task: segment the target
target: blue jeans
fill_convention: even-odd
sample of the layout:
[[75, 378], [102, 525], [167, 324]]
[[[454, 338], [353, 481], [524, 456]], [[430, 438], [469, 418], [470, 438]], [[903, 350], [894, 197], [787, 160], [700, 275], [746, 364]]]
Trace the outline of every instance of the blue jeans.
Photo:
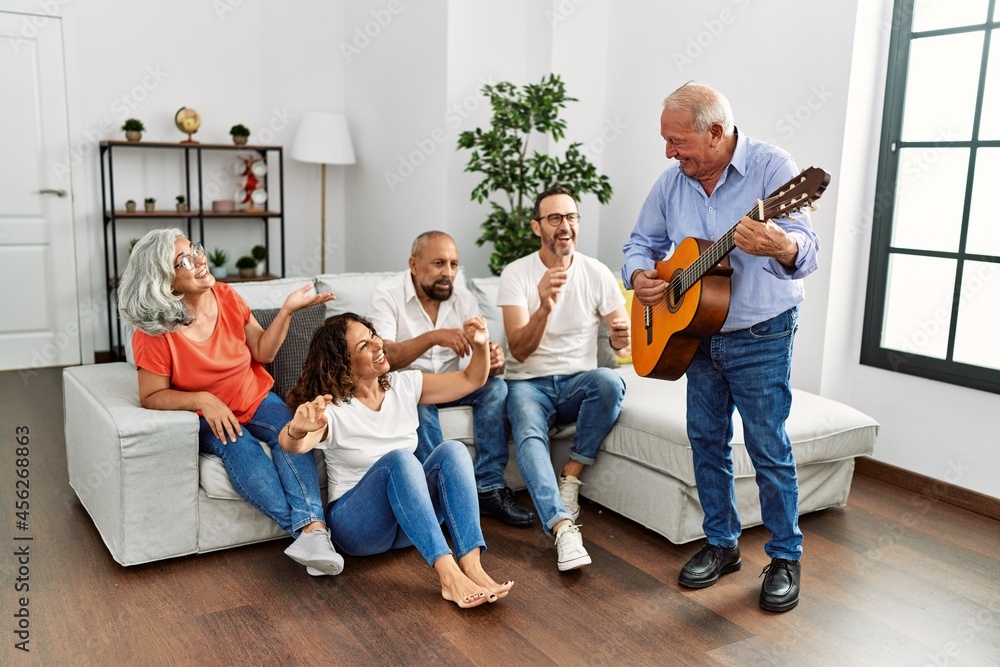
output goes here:
[[568, 375], [547, 376], [523, 380], [509, 381], [507, 412], [515, 442], [517, 460], [533, 502], [547, 531], [563, 520], [573, 520], [561, 502], [549, 449], [549, 430], [556, 425], [576, 422], [576, 434], [569, 455], [570, 459], [589, 465], [593, 463], [599, 447], [618, 417], [625, 390], [624, 380], [611, 369], [599, 368], [594, 370]]
[[802, 534], [798, 526], [798, 487], [795, 463], [785, 425], [791, 407], [790, 373], [792, 350], [798, 312], [795, 308], [744, 330], [703, 339], [687, 371], [687, 425], [699, 498], [705, 515], [703, 526], [708, 543], [725, 547], [734, 547], [742, 530], [736, 505], [731, 447], [733, 410], [737, 408], [743, 421], [746, 448], [755, 468], [763, 522], [772, 534], [764, 550], [770, 557], [797, 560], [801, 555]]
[[[277, 442], [280, 431], [291, 420], [293, 413], [274, 392], [269, 392], [248, 423], [242, 425], [243, 435], [237, 437], [236, 442], [223, 443], [216, 437], [204, 417], [200, 418], [199, 442], [200, 451], [216, 455], [221, 459], [234, 488], [241, 497], [292, 535], [297, 537], [301, 529], [312, 522], [324, 520], [315, 458], [313, 453], [291, 454], [284, 451]], [[265, 442], [272, 449], [270, 459], [261, 447], [258, 440]]]
[[507, 385], [502, 378], [491, 377], [483, 387], [458, 400], [438, 405], [418, 405], [420, 424], [417, 431], [418, 445], [415, 453], [419, 461], [425, 461], [436, 446], [443, 441], [438, 412], [439, 408], [458, 406], [472, 406], [476, 452], [474, 463], [474, 468], [478, 492], [485, 492], [505, 487], [504, 470], [509, 459], [505, 407], [508, 392]]
[[457, 561], [476, 548], [486, 551], [479, 521], [479, 508], [471, 459], [464, 444], [450, 440], [440, 444], [422, 465], [408, 450], [396, 450], [385, 454], [367, 471], [358, 484], [328, 506], [326, 517], [336, 549], [348, 555], [362, 556], [382, 553], [389, 550], [415, 546], [431, 567], [439, 557], [452, 553], [441, 529], [442, 520], [446, 524], [455, 548]]

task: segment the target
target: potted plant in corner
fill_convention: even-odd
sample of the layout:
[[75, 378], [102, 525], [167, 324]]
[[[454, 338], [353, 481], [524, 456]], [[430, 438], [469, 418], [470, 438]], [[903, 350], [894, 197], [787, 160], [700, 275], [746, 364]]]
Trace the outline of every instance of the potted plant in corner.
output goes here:
[[176, 196], [176, 210], [179, 212], [187, 212], [187, 207], [186, 198], [184, 194], [180, 194]]
[[151, 197], [144, 198], [144, 207], [146, 212], [150, 213], [155, 211], [155, 205], [156, 199]]
[[139, 120], [134, 118], [130, 118], [125, 120], [121, 129], [125, 134], [127, 142], [141, 142], [142, 134], [145, 130], [144, 124]]
[[125, 203], [125, 211], [131, 213], [136, 211], [136, 202], [133, 200], [127, 200]]
[[207, 256], [211, 265], [210, 272], [217, 280], [221, 280], [225, 278], [227, 274], [225, 265], [228, 260], [228, 255], [222, 248], [216, 248]]
[[539, 83], [520, 86], [507, 82], [485, 85], [482, 90], [490, 100], [493, 112], [490, 128], [461, 132], [457, 147], [473, 151], [464, 171], [481, 173], [485, 178], [472, 190], [471, 199], [482, 203], [498, 192], [502, 192], [503, 205], [490, 199], [491, 212], [482, 226], [483, 234], [476, 242], [479, 247], [490, 241], [494, 248], [489, 264], [492, 273], [497, 276], [508, 263], [538, 249], [539, 243], [530, 226], [534, 198], [547, 187], [558, 184], [570, 189], [578, 199], [585, 194], [595, 194], [600, 204], [607, 204], [613, 193], [608, 177], [598, 174], [596, 168], [580, 151], [581, 142], [570, 143], [563, 158], [529, 150], [529, 141], [534, 133], [550, 137], [550, 144], [554, 144], [565, 137], [566, 121], [559, 119], [559, 113], [573, 98], [566, 94], [565, 85], [558, 75], [551, 74]]
[[238, 270], [241, 278], [251, 278], [255, 276], [255, 269], [257, 265], [257, 261], [251, 256], [241, 256], [236, 262], [236, 267]]
[[256, 261], [258, 270], [257, 274], [261, 275], [263, 271], [265, 261], [267, 257], [267, 248], [263, 245], [256, 245], [251, 250], [251, 255]]
[[235, 145], [240, 146], [246, 145], [250, 134], [250, 130], [245, 126], [241, 124], [235, 124], [230, 130], [230, 135], [231, 133]]

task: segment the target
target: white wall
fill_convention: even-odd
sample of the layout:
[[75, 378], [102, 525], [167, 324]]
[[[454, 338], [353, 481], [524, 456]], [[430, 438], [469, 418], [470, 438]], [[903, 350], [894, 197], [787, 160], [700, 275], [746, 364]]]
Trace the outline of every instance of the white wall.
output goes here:
[[881, 129], [892, 2], [859, 4], [849, 106], [844, 131], [843, 170], [836, 224], [836, 243], [832, 262], [833, 272], [827, 308], [828, 314], [826, 344], [824, 349], [822, 393], [860, 408], [876, 417], [882, 425], [875, 456], [878, 460], [940, 480], [995, 497], [1000, 497], [1000, 446], [997, 415], [1000, 411], [1000, 395], [984, 392], [866, 366], [859, 364], [875, 194], [875, 179]]
[[[301, 111], [314, 108], [337, 110], [344, 109], [344, 70], [338, 47], [344, 28], [344, 3], [314, 0], [285, 4], [276, 12], [273, 4], [225, 1], [210, 3], [193, 0], [138, 5], [120, 0], [92, 0], [75, 11], [82, 135], [80, 142], [73, 146], [71, 159], [82, 161], [85, 175], [84, 189], [74, 195], [86, 199], [87, 220], [80, 238], [88, 239], [93, 271], [90, 289], [95, 301], [105, 304], [100, 178], [97, 142], [124, 138], [119, 129], [125, 117], [141, 118], [147, 129], [144, 140], [179, 141], [185, 137], [173, 124], [174, 113], [184, 105], [201, 113], [202, 126], [194, 138], [203, 142], [230, 143], [228, 129], [238, 122], [252, 129], [251, 141], [258, 141], [263, 133], [270, 143], [290, 147]], [[318, 273], [320, 211], [319, 166], [292, 161], [285, 150], [286, 274]], [[116, 195], [119, 201], [155, 196], [158, 208], [173, 208], [175, 194], [182, 193], [180, 160], [160, 153], [120, 154], [116, 159]], [[206, 246], [229, 249], [230, 265], [253, 245], [263, 242], [263, 226], [255, 220], [236, 222], [206, 222]], [[118, 229], [119, 255], [124, 259], [130, 239], [158, 226], [154, 223], [122, 223]], [[328, 218], [343, 220], [343, 182], [330, 177]], [[232, 189], [222, 163], [206, 163], [206, 172], [224, 191]], [[104, 314], [95, 321], [94, 349], [109, 349]], [[279, 248], [272, 232], [272, 250]], [[335, 253], [343, 244], [341, 233]]]
[[[667, 165], [657, 123], [662, 97], [688, 79], [702, 80], [728, 94], [741, 132], [780, 144], [804, 167], [815, 164], [834, 176], [813, 219], [822, 241], [821, 269], [808, 279], [794, 361], [793, 384], [854, 405], [882, 422], [876, 459], [1000, 498], [1000, 481], [989, 473], [1000, 468], [994, 415], [1000, 410], [1000, 397], [866, 367], [858, 363], [891, 1], [802, 4], [793, 0], [713, 0], [705, 3], [611, 2], [607, 0], [482, 0], [470, 2], [384, 0], [326, 3], [317, 0], [283, 5], [183, 0], [163, 8], [143, 4], [140, 18], [124, 19], [124, 2], [97, 0], [78, 13], [83, 128], [90, 138], [118, 138], [117, 101], [142, 84], [149, 67], [167, 72], [131, 113], [146, 121], [151, 138], [180, 139], [170, 120], [178, 106], [191, 105], [203, 114], [202, 141], [223, 140], [230, 124], [266, 125], [275, 107], [297, 113], [310, 108], [347, 109], [359, 164], [329, 168], [331, 271], [401, 269], [414, 235], [431, 227], [446, 230], [458, 240], [467, 274], [486, 275], [489, 249], [474, 246], [486, 209], [468, 200], [477, 176], [463, 172], [469, 154], [455, 149], [458, 132], [487, 124], [490, 109], [478, 91], [484, 81], [535, 82], [550, 71], [562, 74], [577, 102], [567, 110], [568, 141], [584, 141], [589, 156], [611, 180], [616, 194], [608, 207], [584, 200], [580, 248], [618, 270], [623, 242], [652, 183]], [[289, 258], [292, 266], [315, 271], [319, 198], [318, 167], [286, 161]], [[87, 160], [91, 253], [102, 256], [95, 149]], [[139, 178], [142, 190], [160, 187], [159, 174], [151, 169]], [[294, 120], [274, 141], [291, 145]], [[106, 335], [98, 321], [94, 347], [104, 350]], [[93, 292], [101, 295], [101, 276], [94, 276]], [[216, 8], [238, 5], [220, 17]]]

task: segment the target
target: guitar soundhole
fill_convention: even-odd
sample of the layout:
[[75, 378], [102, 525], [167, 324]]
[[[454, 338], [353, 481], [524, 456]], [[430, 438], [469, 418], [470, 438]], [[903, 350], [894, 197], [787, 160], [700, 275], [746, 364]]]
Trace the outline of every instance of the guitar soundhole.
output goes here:
[[684, 269], [679, 269], [672, 274], [665, 297], [667, 307], [670, 313], [676, 312], [682, 304], [684, 295], [679, 277]]

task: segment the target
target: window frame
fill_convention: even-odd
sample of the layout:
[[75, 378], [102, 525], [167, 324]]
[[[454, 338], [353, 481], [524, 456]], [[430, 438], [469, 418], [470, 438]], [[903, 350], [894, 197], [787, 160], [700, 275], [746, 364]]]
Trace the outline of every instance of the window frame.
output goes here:
[[[992, 38], [1000, 39], [1000, 21], [995, 20], [997, 0], [988, 0], [986, 21], [975, 25], [915, 32], [911, 30], [915, 0], [896, 0], [893, 7], [886, 86], [877, 172], [871, 246], [860, 360], [862, 364], [994, 393], [1000, 393], [1000, 370], [953, 361], [960, 292], [967, 261], [1000, 264], [1000, 257], [966, 252], [976, 159], [979, 148], [1000, 148], [1000, 139], [984, 141], [978, 139], [987, 73], [986, 69]], [[970, 32], [983, 32], [983, 46], [971, 139], [963, 141], [901, 141], [901, 134], [911, 42], [917, 39]], [[891, 242], [900, 151], [905, 148], [942, 148], [969, 148], [969, 159], [959, 244], [957, 251], [943, 251], [892, 247]], [[881, 346], [885, 319], [890, 259], [894, 254], [950, 259], [957, 262], [945, 358], [941, 359]]]

